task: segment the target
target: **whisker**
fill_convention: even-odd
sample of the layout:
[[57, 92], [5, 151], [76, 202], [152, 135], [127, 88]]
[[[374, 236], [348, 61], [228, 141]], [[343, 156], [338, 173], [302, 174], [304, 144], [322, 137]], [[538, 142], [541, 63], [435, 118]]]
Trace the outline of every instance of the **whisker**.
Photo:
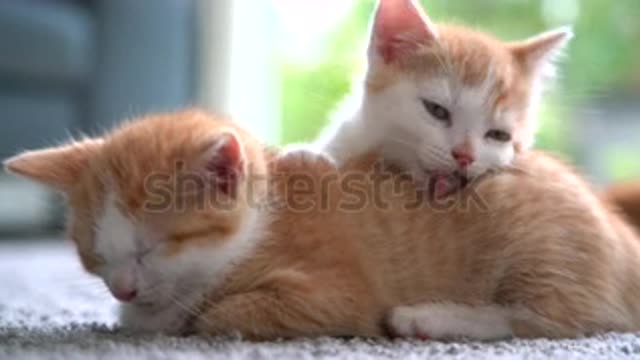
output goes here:
[[391, 138], [387, 139], [389, 140], [396, 143], [409, 147], [414, 147], [414, 145], [403, 139], [397, 138]]
[[[190, 306], [185, 304], [178, 299], [174, 294], [169, 294], [170, 299], [173, 303], [192, 316], [196, 319], [201, 320], [205, 322], [210, 325], [213, 324], [205, 317], [203, 317], [203, 312], [199, 311], [197, 305]], [[205, 296], [199, 296], [196, 300], [196, 304], [201, 304], [202, 302], [207, 300], [205, 299], [201, 299]]]
[[436, 166], [440, 167], [447, 168], [451, 167], [451, 161], [449, 156], [445, 150], [436, 145], [432, 144], [423, 144], [424, 146], [419, 147], [416, 149], [414, 145], [410, 143], [405, 140], [398, 138], [390, 138], [391, 141], [407, 147], [414, 151], [420, 159], [428, 158], [435, 163]]
[[429, 150], [430, 151], [440, 156], [444, 159], [448, 159], [449, 158], [449, 154], [448, 156], [447, 151], [436, 145], [430, 144], [426, 144], [426, 145]]
[[442, 149], [434, 145], [427, 145], [428, 148], [423, 151], [427, 151], [426, 154], [434, 156], [439, 162], [439, 165], [448, 166], [446, 167], [451, 166], [451, 161], [449, 155]]
[[432, 145], [427, 145], [427, 149], [422, 148], [414, 149], [414, 145], [404, 140], [397, 138], [391, 138], [390, 140], [399, 144], [407, 147], [416, 152], [421, 157], [428, 157], [435, 161], [438, 165], [446, 167], [450, 165], [447, 156], [443, 155], [443, 151], [437, 147]]
[[169, 294], [169, 297], [171, 301], [183, 310], [190, 314], [191, 315], [196, 317], [200, 315], [195, 309], [194, 307], [188, 306], [181, 302], [178, 297], [173, 294]]

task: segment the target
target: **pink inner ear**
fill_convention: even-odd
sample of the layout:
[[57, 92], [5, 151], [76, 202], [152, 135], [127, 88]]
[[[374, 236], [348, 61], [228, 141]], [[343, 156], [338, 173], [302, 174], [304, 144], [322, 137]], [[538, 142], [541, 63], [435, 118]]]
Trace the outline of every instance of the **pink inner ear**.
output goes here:
[[224, 134], [213, 146], [213, 153], [208, 160], [205, 166], [206, 170], [212, 174], [217, 189], [228, 195], [235, 196], [238, 181], [243, 174], [243, 158], [241, 145], [238, 139], [233, 134]]
[[413, 0], [380, 0], [378, 6], [375, 17], [373, 28], [373, 39], [376, 50], [386, 63], [392, 62], [404, 53], [415, 49], [420, 45], [435, 39], [437, 35], [435, 28], [420, 6]]

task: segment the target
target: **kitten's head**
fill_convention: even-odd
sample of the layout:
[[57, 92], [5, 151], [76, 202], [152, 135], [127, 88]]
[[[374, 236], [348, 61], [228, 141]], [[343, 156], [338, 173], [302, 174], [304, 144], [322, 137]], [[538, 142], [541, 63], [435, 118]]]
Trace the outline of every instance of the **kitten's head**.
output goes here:
[[385, 144], [383, 150], [386, 155], [411, 167], [418, 167], [428, 171], [445, 172], [464, 170], [469, 176], [475, 176], [489, 169], [508, 165], [516, 153], [532, 146], [536, 129], [535, 112], [545, 80], [553, 71], [553, 59], [573, 35], [565, 28], [545, 33], [524, 41], [506, 43], [484, 34], [466, 28], [433, 24], [414, 0], [380, 0], [372, 25], [364, 110], [366, 118], [374, 119]]
[[200, 112], [188, 111], [152, 116], [129, 123], [102, 138], [88, 139], [53, 148], [27, 152], [5, 162], [8, 170], [44, 184], [66, 194], [70, 211], [68, 230], [86, 270], [101, 277], [116, 299], [136, 305], [165, 306], [200, 287], [214, 283], [221, 269], [240, 255], [247, 246], [248, 230], [256, 220], [247, 196], [260, 196], [264, 185], [257, 182], [249, 187], [248, 174], [249, 170], [264, 174], [265, 166], [261, 147], [245, 133], [231, 123], [214, 119]]

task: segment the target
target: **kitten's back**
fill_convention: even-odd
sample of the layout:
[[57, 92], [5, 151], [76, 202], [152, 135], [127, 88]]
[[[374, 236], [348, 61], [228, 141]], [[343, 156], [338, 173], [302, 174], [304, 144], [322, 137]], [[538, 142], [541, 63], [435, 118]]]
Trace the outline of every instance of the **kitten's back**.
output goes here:
[[638, 329], [640, 324], [640, 305], [634, 300], [640, 297], [640, 241], [630, 227], [599, 198], [589, 185], [564, 164], [541, 153], [530, 153], [519, 158], [515, 165], [519, 170], [493, 175], [468, 189], [461, 195], [473, 200], [467, 207], [436, 208], [432, 207], [401, 212], [415, 192], [410, 187], [400, 192], [384, 185], [378, 188], [385, 200], [394, 199], [386, 210], [375, 209], [349, 218], [353, 227], [366, 234], [360, 236], [371, 257], [364, 259], [369, 271], [376, 274], [386, 293], [380, 297], [404, 304], [443, 301], [476, 305], [493, 304], [514, 309], [510, 321], [513, 333], [523, 336], [573, 336], [608, 329], [627, 330]]

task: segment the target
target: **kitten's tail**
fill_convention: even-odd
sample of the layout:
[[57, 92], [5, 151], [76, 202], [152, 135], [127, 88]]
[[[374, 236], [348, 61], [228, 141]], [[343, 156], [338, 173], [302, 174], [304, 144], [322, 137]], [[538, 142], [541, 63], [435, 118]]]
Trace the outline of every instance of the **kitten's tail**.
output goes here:
[[614, 205], [618, 207], [627, 218], [636, 228], [640, 230], [640, 180], [636, 181], [628, 182], [617, 184], [615, 184], [605, 191], [604, 198]]

